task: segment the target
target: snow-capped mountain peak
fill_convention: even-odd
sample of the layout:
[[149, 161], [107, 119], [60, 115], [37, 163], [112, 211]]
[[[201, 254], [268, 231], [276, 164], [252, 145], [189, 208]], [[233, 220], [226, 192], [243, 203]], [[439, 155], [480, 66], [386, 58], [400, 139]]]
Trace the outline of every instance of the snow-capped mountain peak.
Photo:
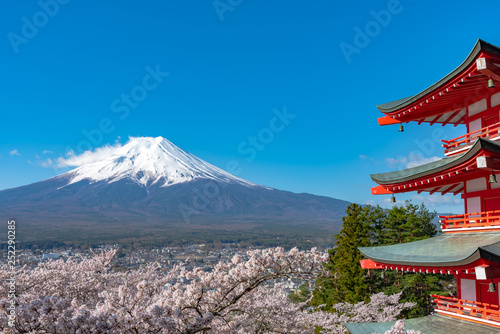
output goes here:
[[164, 187], [197, 179], [211, 179], [219, 182], [236, 183], [248, 186], [257, 186], [256, 184], [246, 181], [208, 163], [181, 149], [163, 137], [130, 137], [129, 141], [124, 145], [115, 146], [110, 155], [98, 161], [90, 162], [64, 174], [69, 177], [69, 185], [84, 180], [113, 182], [127, 178], [137, 183], [147, 187], [157, 183]]

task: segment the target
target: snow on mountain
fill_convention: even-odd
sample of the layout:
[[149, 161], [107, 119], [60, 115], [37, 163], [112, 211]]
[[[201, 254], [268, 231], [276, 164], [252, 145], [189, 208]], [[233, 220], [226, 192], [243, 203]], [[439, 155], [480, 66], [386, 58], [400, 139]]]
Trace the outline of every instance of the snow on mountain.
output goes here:
[[220, 182], [234, 183], [251, 187], [260, 187], [260, 186], [237, 177], [200, 159], [193, 155], [181, 149], [163, 137], [131, 137], [125, 145], [116, 147], [110, 156], [98, 161], [88, 163], [61, 175], [69, 178], [69, 185], [83, 180], [100, 181], [111, 183], [124, 179], [129, 179], [145, 187], [157, 184], [164, 187], [197, 179], [208, 179]]
[[19, 222], [17, 233], [23, 236], [23, 240], [107, 240], [114, 243], [126, 240], [163, 241], [174, 239], [185, 240], [221, 240], [226, 237], [244, 240], [256, 240], [265, 235], [269, 240], [286, 235], [294, 240], [298, 237], [297, 231], [303, 231], [306, 239], [316, 240], [319, 233], [326, 235], [339, 231], [348, 202], [323, 196], [291, 192], [260, 186], [236, 177], [182, 150], [164, 138], [139, 137], [131, 139], [124, 145], [107, 146], [57, 160], [57, 165], [77, 168], [61, 175], [23, 186], [0, 191], [0, 216], [16, 218]]

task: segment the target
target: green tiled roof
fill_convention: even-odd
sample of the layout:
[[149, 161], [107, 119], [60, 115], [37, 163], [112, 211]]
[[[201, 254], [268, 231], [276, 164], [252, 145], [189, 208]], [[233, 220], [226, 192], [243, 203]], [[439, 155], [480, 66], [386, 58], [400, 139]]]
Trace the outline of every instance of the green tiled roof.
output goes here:
[[445, 234], [435, 237], [413, 242], [386, 246], [366, 247], [360, 247], [359, 249], [364, 256], [376, 262], [390, 264], [394, 264], [412, 266], [425, 266], [440, 267], [466, 265], [475, 261], [482, 257], [493, 261], [500, 262], [500, 233], [494, 233], [482, 232], [480, 233], [467, 233]]
[[381, 111], [384, 110], [390, 109], [404, 103], [405, 102], [413, 98], [414, 96], [415, 95], [400, 99], [390, 102], [384, 104], [378, 105], [377, 106]]
[[453, 157], [446, 157], [436, 161], [415, 167], [396, 171], [370, 175], [371, 179], [380, 184], [389, 183], [393, 183], [396, 181], [402, 182], [410, 178], [414, 178], [430, 174], [430, 172], [438, 171], [440, 167], [445, 166], [449, 166], [454, 162], [461, 157], [461, 155]]
[[450, 157], [446, 157], [442, 159], [429, 163], [415, 167], [397, 171], [370, 175], [373, 181], [379, 184], [390, 184], [409, 181], [415, 179], [436, 173], [445, 171], [461, 164], [473, 158], [481, 149], [497, 153], [500, 153], [500, 143], [495, 141], [479, 138], [469, 149], [468, 151], [461, 155]]
[[410, 104], [416, 101], [449, 81], [469, 66], [475, 61], [476, 57], [480, 52], [485, 51], [493, 54], [500, 55], [500, 49], [497, 47], [480, 39], [476, 43], [473, 49], [468, 56], [465, 61], [461, 64], [454, 70], [443, 78], [434, 84], [423, 91], [413, 96], [406, 98], [383, 104], [377, 106], [380, 112], [386, 113], [390, 113], [398, 110], [405, 107]]
[[[485, 325], [457, 319], [436, 314], [434, 315], [424, 317], [405, 320], [405, 330], [411, 329], [420, 331], [424, 334], [496, 334], [500, 333], [500, 329]], [[345, 324], [351, 334], [367, 334], [376, 333], [383, 334], [395, 324], [395, 320], [391, 322], [375, 323], [351, 323]]]

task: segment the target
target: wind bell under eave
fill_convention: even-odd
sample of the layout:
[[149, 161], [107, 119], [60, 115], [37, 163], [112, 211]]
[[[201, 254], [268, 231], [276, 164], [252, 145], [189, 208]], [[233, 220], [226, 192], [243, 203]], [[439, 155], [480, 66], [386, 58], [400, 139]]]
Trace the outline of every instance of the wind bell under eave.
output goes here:
[[496, 177], [493, 172], [493, 170], [491, 174], [489, 177], [489, 181], [490, 185], [492, 183], [497, 183]]
[[495, 88], [495, 83], [491, 76], [490, 77], [488, 81], [488, 85], [487, 88]]

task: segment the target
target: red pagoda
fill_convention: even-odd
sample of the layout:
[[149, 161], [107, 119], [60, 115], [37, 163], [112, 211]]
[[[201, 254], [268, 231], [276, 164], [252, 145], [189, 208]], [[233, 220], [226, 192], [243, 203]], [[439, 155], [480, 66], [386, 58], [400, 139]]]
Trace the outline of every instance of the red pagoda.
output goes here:
[[[396, 193], [420, 192], [460, 195], [464, 200], [465, 214], [439, 217], [443, 233], [435, 237], [410, 243], [387, 246], [358, 248], [367, 259], [362, 261], [362, 267], [373, 269], [386, 269], [409, 272], [454, 274], [457, 284], [457, 294], [452, 297], [435, 296], [435, 316], [407, 320], [424, 333], [500, 333], [500, 309], [499, 304], [500, 286], [500, 144], [500, 48], [479, 40], [464, 62], [438, 82], [414, 96], [377, 106], [384, 116], [377, 119], [380, 125], [400, 124], [400, 131], [403, 123], [412, 122], [447, 125], [466, 125], [467, 133], [455, 139], [443, 139], [444, 157], [439, 160], [412, 168], [370, 176], [379, 185], [372, 188], [372, 195], [391, 195], [393, 200]], [[351, 333], [383, 329], [360, 324], [347, 324]]]

